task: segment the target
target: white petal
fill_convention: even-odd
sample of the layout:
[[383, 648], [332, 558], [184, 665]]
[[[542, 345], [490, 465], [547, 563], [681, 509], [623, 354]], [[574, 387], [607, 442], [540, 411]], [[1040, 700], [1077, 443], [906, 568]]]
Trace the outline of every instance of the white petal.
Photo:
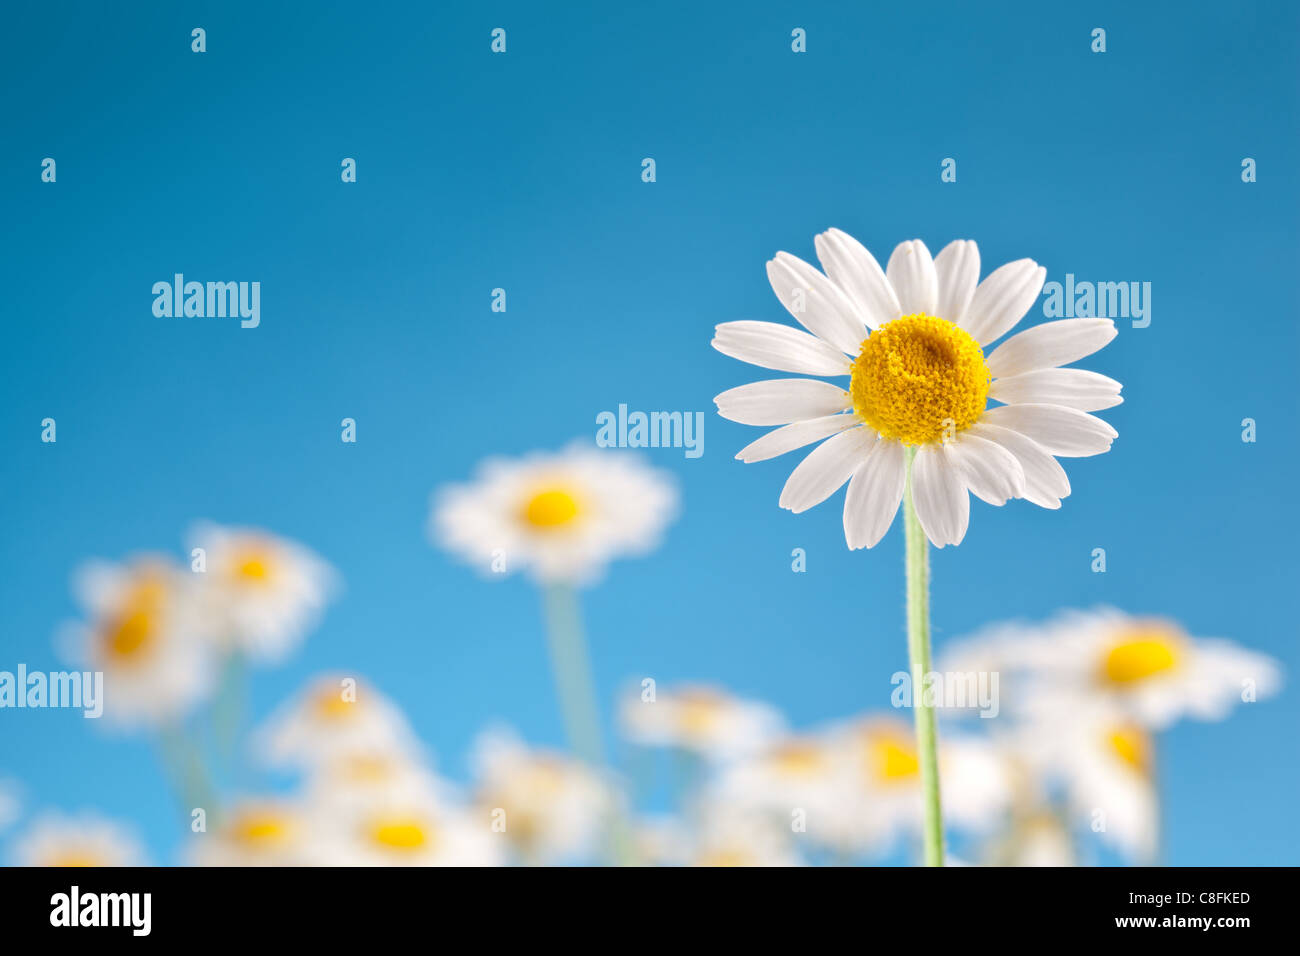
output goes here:
[[936, 315], [960, 325], [978, 284], [980, 261], [977, 244], [970, 240], [953, 240], [934, 259], [938, 288], [938, 299]]
[[901, 315], [901, 309], [896, 294], [874, 256], [857, 240], [838, 229], [831, 229], [815, 237], [815, 245], [818, 256], [827, 275], [855, 301], [869, 327], [874, 328]]
[[920, 239], [902, 242], [896, 247], [887, 264], [886, 275], [896, 294], [903, 314], [923, 313], [935, 316], [938, 300], [938, 285], [934, 262], [926, 246]]
[[1042, 289], [1046, 270], [1029, 259], [1021, 259], [1001, 266], [989, 275], [979, 284], [959, 324], [982, 346], [992, 343], [1016, 325], [1033, 304]]
[[740, 460], [749, 463], [765, 460], [779, 456], [844, 430], [862, 424], [856, 415], [835, 414], [828, 416], [795, 422], [767, 433], [741, 450], [735, 457]]
[[990, 505], [1001, 506], [1011, 499], [1023, 496], [1025, 481], [1024, 471], [1018, 460], [1010, 451], [987, 439], [971, 434], [967, 431], [945, 446], [950, 460], [955, 463], [968, 490]]
[[767, 275], [777, 297], [796, 320], [820, 339], [851, 355], [857, 355], [866, 336], [865, 321], [854, 304], [842, 290], [813, 266], [785, 252], [778, 252], [775, 258], [767, 263]]
[[859, 466], [877, 437], [871, 429], [861, 428], [846, 431], [832, 437], [813, 450], [794, 470], [784, 486], [779, 501], [780, 506], [796, 513], [804, 511], [823, 501], [844, 485]]
[[1039, 369], [1056, 367], [1070, 363], [1093, 353], [1111, 341], [1117, 333], [1113, 321], [1105, 318], [1084, 318], [1053, 321], [1034, 326], [1012, 336], [988, 356], [987, 364], [994, 378], [1008, 377]]
[[831, 384], [820, 380], [795, 378], [759, 381], [728, 390], [716, 396], [714, 400], [722, 417], [747, 425], [778, 425], [831, 415], [845, 410], [852, 404], [849, 393]]
[[818, 375], [848, 375], [851, 370], [851, 363], [838, 349], [804, 331], [775, 323], [743, 320], [718, 324], [712, 344], [715, 349], [726, 355], [757, 366], [782, 371]]
[[1090, 414], [1062, 406], [1047, 404], [1020, 404], [989, 408], [982, 415], [980, 421], [1009, 428], [1029, 437], [1051, 455], [1066, 457], [1087, 457], [1108, 451], [1117, 433], [1108, 423]]
[[1025, 479], [1023, 497], [1027, 500], [1044, 508], [1055, 509], [1060, 507], [1060, 499], [1070, 495], [1070, 485], [1065, 471], [1055, 459], [1030, 438], [1020, 433], [1001, 426], [979, 422], [967, 429], [964, 435], [984, 438], [996, 443], [1013, 454], [1022, 466]]
[[1061, 405], [1087, 412], [1105, 409], [1122, 403], [1121, 383], [1104, 375], [1084, 369], [1064, 368], [1046, 368], [994, 380], [988, 396], [1006, 404], [1032, 403]]
[[870, 449], [866, 459], [853, 474], [847, 491], [843, 517], [847, 545], [851, 549], [874, 547], [889, 529], [899, 508], [904, 489], [906, 470], [902, 443], [894, 440], [880, 439]]
[[969, 517], [969, 497], [960, 472], [942, 445], [926, 444], [920, 448], [914, 460], [912, 472], [913, 499], [919, 521], [929, 540], [937, 547], [959, 544], [966, 533]]

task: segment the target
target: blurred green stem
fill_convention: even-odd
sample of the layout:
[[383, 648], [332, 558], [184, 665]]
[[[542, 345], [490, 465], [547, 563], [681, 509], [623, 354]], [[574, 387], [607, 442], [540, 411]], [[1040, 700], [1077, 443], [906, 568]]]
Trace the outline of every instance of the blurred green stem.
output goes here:
[[193, 738], [179, 722], [163, 726], [159, 739], [164, 766], [172, 780], [187, 826], [191, 822], [193, 811], [202, 808], [209, 823], [219, 814], [213, 787], [199, 749]]
[[599, 713], [591, 667], [583, 633], [576, 590], [572, 586], [555, 584], [545, 587], [545, 606], [549, 646], [555, 682], [570, 746], [580, 759], [598, 771], [604, 766], [603, 748], [600, 732]]
[[912, 482], [916, 447], [905, 449], [906, 473], [903, 504], [905, 531], [908, 645], [912, 687], [912, 699], [924, 808], [923, 836], [924, 862], [926, 866], [944, 866], [944, 851], [937, 755], [937, 734], [934, 708], [925, 700], [924, 679], [931, 669], [929, 627], [929, 585], [928, 544], [915, 509]]

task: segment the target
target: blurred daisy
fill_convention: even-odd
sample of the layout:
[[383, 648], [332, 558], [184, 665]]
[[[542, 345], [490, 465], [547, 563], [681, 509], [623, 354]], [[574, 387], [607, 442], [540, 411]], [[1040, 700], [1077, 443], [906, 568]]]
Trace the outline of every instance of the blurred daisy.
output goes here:
[[203, 625], [190, 576], [162, 557], [143, 557], [122, 565], [98, 561], [85, 564], [75, 576], [74, 590], [88, 617], [85, 623], [68, 626], [61, 636], [69, 657], [88, 669], [104, 673], [104, 716], [111, 721], [127, 725], [175, 723], [210, 691], [214, 669], [203, 638]]
[[213, 829], [193, 835], [189, 857], [195, 865], [214, 867], [237, 866], [320, 866], [324, 857], [320, 823], [312, 808], [302, 802], [279, 798], [247, 798], [238, 801], [223, 812]]
[[526, 569], [544, 583], [582, 584], [599, 577], [610, 559], [651, 551], [676, 512], [677, 492], [666, 473], [645, 466], [632, 456], [574, 446], [559, 453], [540, 453], [516, 460], [490, 460], [483, 465], [474, 483], [441, 489], [436, 495], [430, 526], [435, 540], [487, 574]]
[[589, 855], [610, 825], [615, 806], [611, 791], [599, 775], [583, 763], [550, 751], [529, 749], [511, 734], [497, 731], [482, 736], [475, 753], [478, 784], [477, 803], [501, 831], [522, 859], [531, 864], [576, 860]]
[[[832, 732], [852, 768], [850, 780], [858, 795], [858, 806], [871, 807], [871, 814], [860, 813], [859, 838], [865, 847], [883, 849], [897, 835], [919, 831], [923, 814], [920, 766], [915, 740], [907, 722], [890, 717], [873, 717], [856, 720]], [[955, 826], [978, 832], [988, 830], [1001, 822], [1012, 799], [1013, 778], [1010, 767], [996, 747], [984, 740], [967, 737], [951, 737], [940, 744], [938, 756], [945, 819]]]
[[350, 810], [380, 805], [391, 801], [442, 804], [450, 801], [451, 788], [424, 766], [403, 753], [389, 749], [355, 749], [328, 755], [312, 768], [306, 780], [307, 800], [317, 806]]
[[335, 585], [336, 572], [305, 547], [258, 530], [225, 528], [205, 523], [195, 527], [190, 546], [205, 549], [205, 573], [201, 576], [208, 614], [212, 615], [214, 637], [227, 649], [241, 651], [260, 661], [281, 660], [297, 645], [316, 622]]
[[119, 824], [90, 813], [74, 816], [50, 813], [38, 818], [27, 832], [18, 838], [14, 851], [15, 863], [20, 866], [61, 867], [143, 866], [144, 856], [142, 847], [133, 832]]
[[503, 862], [503, 847], [499, 835], [491, 832], [491, 821], [485, 816], [473, 816], [457, 808], [427, 800], [393, 797], [332, 817], [324, 847], [327, 865], [348, 866], [498, 866]]
[[620, 709], [620, 722], [626, 739], [643, 746], [681, 748], [715, 761], [725, 761], [756, 752], [771, 742], [783, 730], [784, 722], [776, 709], [762, 702], [739, 699], [720, 689], [699, 685], [684, 685], [666, 692], [658, 692], [651, 701], [638, 692], [625, 694]]
[[716, 397], [720, 415], [743, 424], [778, 427], [737, 454], [746, 463], [768, 459], [823, 440], [793, 471], [780, 494], [780, 505], [797, 513], [819, 504], [848, 482], [843, 519], [849, 548], [874, 547], [889, 528], [902, 499], [906, 474], [905, 446], [918, 447], [912, 470], [916, 513], [927, 537], [937, 547], [961, 542], [968, 526], [970, 493], [995, 506], [1017, 497], [1054, 510], [1071, 488], [1057, 457], [1091, 456], [1107, 451], [1117, 433], [1109, 424], [1088, 413], [1120, 404], [1120, 383], [1091, 371], [1062, 368], [1104, 347], [1117, 333], [1109, 318], [1080, 318], [1043, 323], [1012, 336], [986, 355], [985, 350], [1012, 329], [1033, 305], [1042, 287], [1046, 271], [1028, 258], [1002, 265], [979, 283], [980, 258], [974, 241], [954, 240], [934, 258], [920, 239], [900, 243], [883, 271], [869, 251], [847, 234], [833, 228], [815, 238], [824, 272], [783, 251], [767, 264], [768, 277], [779, 300], [807, 332], [777, 323], [742, 321], [720, 324], [712, 345], [722, 353], [760, 367], [804, 375], [848, 378], [847, 387], [812, 378], [773, 379], [732, 388]]
[[1223, 719], [1234, 704], [1274, 694], [1282, 682], [1276, 661], [1225, 640], [1192, 638], [1172, 620], [1131, 616], [1109, 608], [1087, 612], [1068, 612], [1041, 626], [998, 629], [956, 649], [968, 661], [981, 655], [987, 664], [1014, 676], [1017, 697], [1011, 700], [1023, 708], [1076, 710], [1084, 702], [1102, 702], [1123, 711], [1139, 723], [1159, 730], [1186, 716], [1207, 720]]
[[790, 824], [779, 825], [770, 817], [749, 812], [733, 806], [716, 805], [706, 809], [702, 817], [695, 843], [687, 859], [688, 865], [699, 867], [782, 867], [803, 865], [794, 849]]
[[314, 769], [335, 758], [346, 757], [376, 761], [381, 758], [406, 759], [416, 752], [417, 744], [405, 718], [395, 704], [370, 685], [351, 675], [334, 674], [317, 677], [299, 694], [280, 708], [259, 731], [256, 746], [265, 760], [273, 766]]

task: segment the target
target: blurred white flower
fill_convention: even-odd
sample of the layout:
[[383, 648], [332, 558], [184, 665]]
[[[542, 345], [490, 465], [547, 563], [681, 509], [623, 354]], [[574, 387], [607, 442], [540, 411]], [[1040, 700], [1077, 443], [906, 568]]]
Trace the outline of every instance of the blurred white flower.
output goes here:
[[752, 812], [741, 806], [715, 803], [703, 808], [695, 841], [687, 860], [688, 865], [699, 867], [781, 867], [803, 865], [792, 844], [793, 837], [788, 819], [783, 824], [767, 815]]
[[104, 673], [104, 718], [121, 725], [156, 725], [176, 722], [210, 691], [214, 669], [203, 635], [204, 623], [195, 599], [192, 577], [164, 558], [148, 556], [119, 565], [95, 560], [78, 569], [73, 588], [88, 617], [85, 622], [71, 625], [60, 635], [68, 656], [80, 666]]
[[526, 863], [535, 864], [573, 861], [591, 853], [598, 839], [608, 833], [616, 803], [609, 787], [600, 776], [583, 763], [555, 752], [528, 749], [515, 735], [504, 731], [490, 731], [479, 738], [474, 758], [478, 783], [476, 801], [490, 819], [499, 820], [510, 844]]
[[610, 559], [648, 552], [656, 546], [677, 508], [677, 492], [668, 474], [647, 466], [630, 454], [574, 446], [557, 453], [536, 453], [517, 460], [492, 459], [483, 463], [473, 483], [442, 488], [435, 494], [430, 527], [435, 541], [485, 573], [502, 573], [525, 569], [544, 583], [583, 584], [599, 577]]
[[47, 813], [38, 818], [24, 834], [17, 838], [14, 851], [15, 863], [20, 866], [73, 867], [137, 866], [144, 864], [144, 851], [136, 836], [129, 828], [92, 813], [69, 815]]
[[447, 805], [452, 799], [452, 788], [420, 763], [403, 753], [391, 750], [357, 749], [337, 753], [326, 757], [312, 768], [307, 777], [305, 791], [308, 801], [314, 805], [332, 810], [351, 811], [382, 805], [391, 802]]
[[328, 814], [323, 849], [327, 866], [499, 866], [506, 855], [504, 835], [492, 831], [490, 818], [486, 813], [472, 812], [428, 799], [394, 796], [345, 812]]
[[276, 797], [243, 798], [224, 810], [218, 820], [210, 821], [211, 829], [192, 835], [188, 854], [193, 865], [213, 867], [284, 866], [319, 866], [325, 858], [321, 823], [314, 809], [301, 801]]
[[335, 674], [318, 676], [305, 689], [278, 709], [257, 733], [255, 746], [265, 761], [273, 766], [312, 769], [345, 755], [363, 755], [373, 758], [384, 756], [407, 759], [417, 752], [418, 746], [406, 720], [396, 705], [369, 684], [352, 675]]
[[628, 692], [622, 699], [618, 713], [623, 733], [630, 741], [644, 746], [680, 748], [720, 762], [755, 753], [770, 743], [784, 728], [784, 721], [774, 708], [763, 702], [739, 699], [720, 689], [701, 685], [684, 685], [664, 691], [658, 691], [654, 700], [645, 700], [639, 691]]
[[214, 639], [223, 649], [240, 651], [259, 661], [281, 661], [312, 629], [336, 585], [337, 576], [333, 569], [307, 548], [259, 530], [226, 528], [203, 522], [192, 531], [190, 547], [205, 549], [205, 572], [194, 576], [200, 580]]
[[1171, 620], [1130, 616], [1110, 608], [1087, 612], [1067, 612], [1039, 626], [1014, 625], [998, 627], [957, 646], [944, 663], [946, 668], [973, 666], [996, 669], [1008, 678], [1006, 698], [1014, 709], [1039, 712], [1060, 708], [1063, 719], [1081, 707], [1098, 704], [1117, 708], [1145, 726], [1161, 730], [1184, 716], [1213, 721], [1224, 718], [1235, 703], [1266, 697], [1281, 687], [1280, 669], [1273, 659], [1223, 640], [1193, 638]]

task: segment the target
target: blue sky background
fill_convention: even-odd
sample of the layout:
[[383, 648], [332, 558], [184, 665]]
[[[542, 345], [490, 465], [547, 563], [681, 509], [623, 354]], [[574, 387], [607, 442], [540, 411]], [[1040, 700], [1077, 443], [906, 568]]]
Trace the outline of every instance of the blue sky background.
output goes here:
[[[979, 240], [985, 269], [1027, 255], [1061, 278], [1152, 282], [1151, 326], [1130, 328], [1087, 365], [1123, 381], [1126, 404], [1104, 414], [1121, 433], [1110, 455], [1067, 462], [1074, 492], [1059, 512], [975, 502], [966, 543], [932, 555], [936, 646], [992, 621], [1102, 603], [1181, 618], [1194, 634], [1232, 637], [1296, 667], [1297, 264], [1297, 7], [1292, 3], [1068, 4], [654, 4], [277, 4], [270, 3], [8, 4], [0, 15], [0, 209], [5, 343], [0, 353], [1, 669], [59, 667], [51, 637], [74, 612], [68, 578], [83, 558], [180, 549], [193, 519], [261, 526], [307, 543], [341, 570], [347, 589], [298, 658], [253, 679], [258, 716], [322, 668], [358, 670], [401, 703], [447, 773], [463, 780], [472, 736], [489, 721], [506, 720], [539, 744], [562, 742], [534, 591], [525, 580], [484, 581], [429, 545], [424, 528], [431, 489], [469, 476], [480, 458], [592, 439], [600, 410], [706, 410], [704, 457], [657, 449], [648, 457], [680, 478], [685, 511], [657, 554], [621, 564], [584, 601], [598, 681], [606, 699], [629, 678], [710, 680], [777, 703], [798, 726], [888, 705], [889, 674], [905, 666], [901, 535], [866, 553], [844, 549], [839, 497], [800, 517], [776, 507], [794, 457], [746, 467], [731, 457], [759, 431], [718, 419], [710, 399], [725, 388], [767, 376], [708, 348], [714, 324], [734, 319], [786, 320], [762, 269], [778, 248], [812, 259], [814, 233], [839, 225], [884, 257], [898, 240], [919, 236], [935, 251], [956, 236]], [[1169, 863], [1297, 863], [1297, 697], [1293, 687], [1218, 724], [1182, 723], [1162, 740]], [[90, 807], [136, 822], [157, 859], [171, 860], [178, 828], [153, 746], [65, 712], [0, 711], [0, 775], [21, 782], [33, 806]], [[177, 271], [195, 279], [262, 281], [262, 323], [153, 317], [150, 286]], [[507, 28], [508, 54], [489, 53], [489, 30]], [[359, 443], [339, 442], [341, 418], [357, 419]], [[340, 183], [341, 158], [357, 158], [358, 183]], [[44, 417], [58, 419], [58, 444], [39, 442]], [[492, 288], [508, 289], [508, 313], [489, 311]], [[58, 183], [39, 182], [43, 157], [58, 160]], [[190, 52], [192, 27], [207, 29], [208, 53]], [[958, 182], [940, 183], [942, 158], [957, 158]], [[1258, 160], [1258, 183], [1240, 181], [1242, 157]], [[792, 28], [807, 29], [808, 53], [790, 52]], [[1090, 572], [1092, 548], [1107, 549], [1108, 573]], [[792, 548], [807, 549], [807, 573], [790, 572]], [[1258, 420], [1258, 442], [1241, 442], [1242, 418]], [[1107, 29], [1107, 53], [1089, 51], [1096, 26]], [[658, 182], [640, 181], [645, 156], [656, 158]]]

